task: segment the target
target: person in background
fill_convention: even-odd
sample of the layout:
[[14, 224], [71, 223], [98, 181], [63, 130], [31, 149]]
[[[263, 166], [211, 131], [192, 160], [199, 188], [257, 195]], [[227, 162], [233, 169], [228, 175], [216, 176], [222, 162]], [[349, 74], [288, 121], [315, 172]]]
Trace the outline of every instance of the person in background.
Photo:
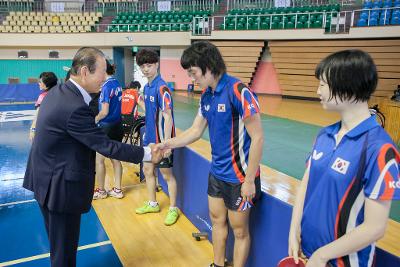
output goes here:
[[37, 117], [40, 107], [41, 104], [44, 98], [47, 94], [51, 88], [57, 85], [58, 80], [56, 76], [53, 72], [42, 72], [39, 77], [39, 81], [38, 82], [40, 90], [42, 91], [37, 100], [35, 104], [36, 113], [35, 114], [30, 130], [29, 136], [29, 140], [32, 142], [34, 138], [36, 129], [36, 123]]
[[[106, 68], [107, 78], [102, 86], [98, 102], [99, 111], [95, 118], [95, 121], [98, 125], [108, 136], [112, 140], [121, 142], [123, 137], [123, 131], [121, 121], [121, 108], [122, 88], [119, 82], [112, 76], [115, 72], [115, 67], [106, 59]], [[123, 192], [121, 188], [122, 176], [123, 169], [121, 162], [115, 159], [111, 159], [114, 172], [114, 186], [108, 193], [105, 189], [105, 176], [106, 172], [105, 163], [105, 157], [97, 152], [96, 157], [96, 173], [97, 187], [94, 192], [93, 198], [94, 200], [106, 198], [109, 195], [116, 198], [123, 198]]]
[[[136, 55], [137, 62], [144, 76], [148, 79], [148, 83], [144, 87], [144, 100], [139, 102], [140, 107], [145, 110], [145, 133], [143, 143], [145, 145], [152, 143], [159, 143], [175, 136], [175, 130], [173, 112], [173, 101], [171, 92], [166, 83], [158, 72], [159, 66], [159, 57], [156, 51], [149, 49], [143, 49]], [[168, 184], [168, 188], [170, 201], [170, 206], [163, 224], [169, 226], [175, 224], [179, 216], [179, 211], [176, 206], [177, 190], [176, 179], [172, 171], [173, 163], [173, 157], [172, 150], [164, 154], [164, 159], [157, 165], [150, 163], [144, 163], [143, 170], [145, 175], [148, 194], [148, 199], [143, 206], [136, 209], [136, 214], [143, 214], [156, 212], [160, 212], [160, 206], [156, 199], [156, 186], [155, 167], [159, 169]]]

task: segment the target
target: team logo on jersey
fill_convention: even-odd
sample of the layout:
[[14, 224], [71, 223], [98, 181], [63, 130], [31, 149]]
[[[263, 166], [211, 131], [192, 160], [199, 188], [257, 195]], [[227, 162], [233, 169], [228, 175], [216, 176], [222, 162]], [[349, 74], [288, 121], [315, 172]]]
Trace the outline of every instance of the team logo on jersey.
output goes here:
[[318, 160], [323, 156], [323, 152], [316, 153], [318, 152], [315, 150], [314, 149], [313, 154], [312, 156], [313, 160]]
[[225, 104], [218, 104], [218, 112], [225, 112], [226, 111], [225, 106]]
[[350, 162], [338, 157], [333, 164], [331, 168], [336, 171], [342, 174], [346, 174], [349, 166], [350, 164]]
[[205, 111], [209, 111], [210, 107], [210, 105], [207, 105], [204, 107]]
[[150, 96], [150, 101], [153, 102], [154, 102], [154, 96]]
[[255, 109], [255, 107], [253, 103], [252, 103], [248, 105], [247, 104], [247, 108], [248, 110]]
[[389, 188], [394, 189], [400, 189], [400, 180], [396, 181], [390, 181], [389, 184]]

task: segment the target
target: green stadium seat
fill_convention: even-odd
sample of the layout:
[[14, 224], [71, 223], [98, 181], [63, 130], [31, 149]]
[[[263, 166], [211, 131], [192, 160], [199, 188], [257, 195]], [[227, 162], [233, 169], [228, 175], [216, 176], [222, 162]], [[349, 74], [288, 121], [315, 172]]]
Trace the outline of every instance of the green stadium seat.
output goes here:
[[305, 26], [302, 22], [298, 21], [296, 25], [297, 30], [298, 29], [302, 29], [306, 27]]
[[290, 21], [289, 20], [286, 24], [285, 22], [285, 29], [294, 29], [295, 27], [294, 23]]
[[265, 22], [262, 22], [260, 26], [262, 28], [260, 29], [267, 30], [271, 27], [270, 26], [269, 23]]
[[274, 20], [271, 24], [271, 29], [278, 29], [279, 27], [279, 22], [275, 21]]

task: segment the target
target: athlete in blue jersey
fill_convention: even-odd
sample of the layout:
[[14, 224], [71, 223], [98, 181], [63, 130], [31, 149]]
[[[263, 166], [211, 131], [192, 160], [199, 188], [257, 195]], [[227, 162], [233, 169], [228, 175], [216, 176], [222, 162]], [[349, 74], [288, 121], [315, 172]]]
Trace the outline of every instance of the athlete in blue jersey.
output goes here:
[[263, 136], [259, 112], [259, 107], [256, 95], [245, 85], [239, 80], [226, 74], [226, 67], [219, 50], [211, 43], [202, 41], [193, 43], [190, 47], [185, 50], [181, 58], [181, 65], [189, 74], [204, 90], [201, 97], [199, 110], [192, 126], [178, 137], [166, 140], [163, 144], [156, 146], [160, 149], [166, 150], [187, 145], [201, 138], [204, 131], [208, 125], [212, 154], [212, 159], [208, 185], [208, 198], [212, 228], [214, 262], [211, 266], [224, 266], [226, 241], [228, 230], [228, 217], [235, 236], [234, 255], [234, 267], [240, 267], [245, 266], [250, 246], [250, 238], [248, 226], [250, 208], [261, 193], [259, 164], [262, 156]]
[[[159, 143], [169, 139], [175, 136], [175, 131], [173, 111], [173, 102], [171, 93], [167, 85], [158, 72], [159, 64], [159, 56], [154, 50], [146, 49], [141, 49], [136, 57], [137, 62], [144, 76], [148, 79], [148, 83], [144, 86], [144, 99], [140, 98], [139, 104], [145, 111], [145, 125], [146, 129], [143, 144], [147, 145], [151, 143]], [[179, 216], [179, 211], [176, 205], [177, 186], [175, 177], [172, 172], [173, 160], [173, 155], [170, 151], [164, 154], [164, 159], [157, 165], [148, 162], [144, 162], [143, 169], [146, 179], [149, 201], [146, 201], [142, 207], [136, 209], [136, 214], [143, 214], [160, 211], [160, 207], [156, 199], [156, 179], [154, 173], [155, 167], [158, 167], [163, 176], [167, 180], [170, 200], [170, 207], [164, 222], [168, 226], [176, 223]]]
[[340, 113], [341, 121], [321, 130], [315, 141], [294, 207], [289, 237], [289, 253], [297, 260], [301, 251], [309, 260], [306, 267], [324, 267], [328, 265], [336, 267], [368, 267], [373, 266], [375, 251], [375, 242], [384, 235], [390, 210], [391, 201], [400, 199], [399, 163], [400, 156], [394, 143], [382, 127], [377, 123], [375, 115], [371, 115], [367, 102], [377, 86], [377, 70], [372, 58], [365, 52], [358, 50], [345, 50], [333, 54], [324, 59], [316, 68], [315, 75], [320, 81], [317, 92], [320, 97], [323, 109]]
[[[123, 137], [123, 131], [121, 121], [121, 110], [122, 88], [119, 82], [112, 75], [116, 72], [114, 67], [107, 59], [107, 70], [106, 68], [107, 78], [101, 89], [99, 100], [99, 112], [95, 119], [95, 121], [102, 130], [108, 135], [110, 139], [121, 142]], [[114, 186], [111, 190], [107, 192], [104, 187], [105, 181], [105, 157], [97, 152], [96, 157], [96, 175], [97, 187], [95, 190], [93, 200], [106, 198], [109, 195], [116, 198], [123, 198], [123, 193], [121, 187], [122, 174], [123, 170], [121, 162], [115, 159], [111, 159], [114, 171]]]

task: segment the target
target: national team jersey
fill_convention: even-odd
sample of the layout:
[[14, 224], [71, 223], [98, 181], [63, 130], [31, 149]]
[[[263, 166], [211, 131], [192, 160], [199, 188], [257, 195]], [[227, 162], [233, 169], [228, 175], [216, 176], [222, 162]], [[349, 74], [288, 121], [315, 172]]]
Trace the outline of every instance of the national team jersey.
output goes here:
[[111, 77], [105, 81], [102, 87], [101, 92], [99, 99], [99, 112], [102, 108], [102, 103], [109, 103], [109, 111], [106, 117], [99, 121], [99, 125], [101, 126], [105, 125], [109, 125], [117, 123], [121, 121], [121, 107], [122, 89], [119, 82], [115, 78]]
[[[322, 129], [315, 142], [313, 150], [308, 162], [310, 170], [301, 226], [301, 243], [303, 252], [308, 258], [319, 248], [336, 240], [364, 222], [364, 207], [366, 198], [377, 200], [396, 200], [400, 199], [399, 163], [400, 157], [398, 152], [390, 137], [376, 121], [376, 116], [371, 116], [346, 134], [336, 147], [335, 137], [341, 126], [340, 122]], [[368, 267], [372, 265], [375, 252], [375, 243], [355, 253], [330, 261], [333, 267]]]
[[147, 83], [144, 87], [145, 118], [145, 128], [146, 126], [145, 134], [143, 142], [145, 146], [151, 143], [161, 143], [164, 139], [164, 121], [163, 114], [161, 114], [167, 110], [171, 110], [172, 116], [172, 124], [171, 137], [175, 137], [175, 130], [173, 108], [173, 101], [172, 97], [171, 92], [167, 86], [166, 82], [162, 79], [160, 75], [157, 75], [151, 83]]
[[247, 118], [259, 112], [259, 106], [256, 95], [253, 92], [237, 79], [226, 74], [224, 74], [221, 78], [214, 92], [210, 87], [204, 90], [200, 100], [199, 115], [205, 118], [208, 122], [210, 142], [212, 151], [211, 174], [218, 179], [232, 183], [240, 183], [244, 182], [248, 163], [251, 140], [247, 132], [243, 121]]
[[45, 91], [41, 93], [38, 98], [35, 104], [35, 108], [41, 107], [40, 106], [45, 96], [47, 95], [48, 91]]
[[121, 108], [121, 114], [124, 115], [133, 115], [135, 119], [136, 118], [138, 117], [138, 109], [137, 104], [138, 106], [139, 95], [137, 91], [138, 90], [132, 89], [127, 89], [122, 92]]

